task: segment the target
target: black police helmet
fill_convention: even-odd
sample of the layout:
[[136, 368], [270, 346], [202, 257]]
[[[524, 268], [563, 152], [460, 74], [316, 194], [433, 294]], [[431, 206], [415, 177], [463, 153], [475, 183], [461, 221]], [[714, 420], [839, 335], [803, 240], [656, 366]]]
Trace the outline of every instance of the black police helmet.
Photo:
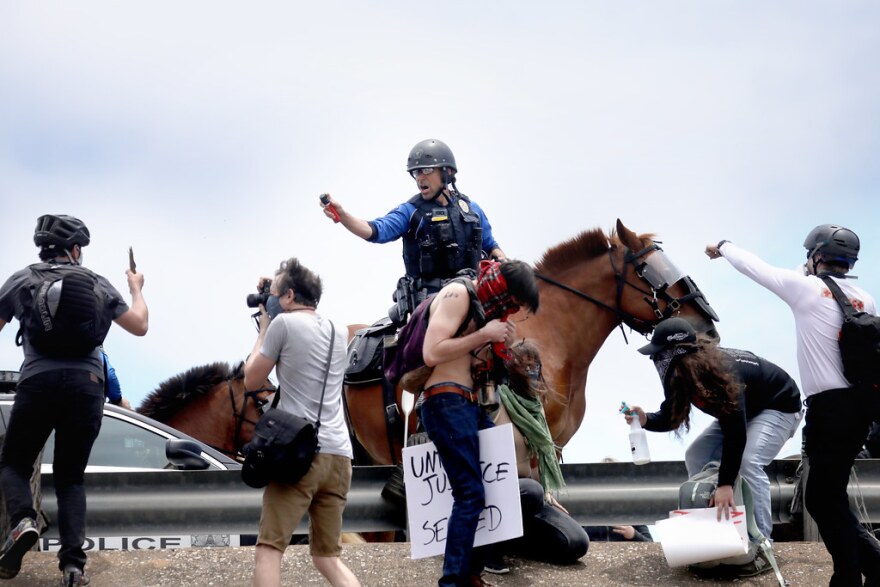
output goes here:
[[809, 252], [810, 258], [818, 254], [821, 261], [832, 263], [847, 264], [851, 268], [857, 260], [860, 247], [859, 237], [853, 231], [838, 225], [826, 224], [817, 226], [809, 233], [804, 242], [804, 246]]
[[457, 172], [457, 168], [453, 154], [450, 148], [444, 142], [434, 139], [427, 139], [416, 144], [410, 151], [407, 162], [407, 172], [411, 172], [415, 169], [424, 168], [432, 168], [447, 167]]
[[638, 349], [639, 352], [645, 355], [653, 355], [669, 347], [685, 343], [692, 343], [696, 341], [697, 334], [694, 328], [689, 321], [683, 318], [675, 317], [671, 317], [661, 322], [656, 326], [649, 344]]
[[58, 248], [69, 251], [74, 245], [87, 246], [90, 242], [90, 234], [88, 229], [82, 221], [72, 216], [66, 215], [44, 215], [38, 218], [34, 236], [34, 243], [41, 248]]

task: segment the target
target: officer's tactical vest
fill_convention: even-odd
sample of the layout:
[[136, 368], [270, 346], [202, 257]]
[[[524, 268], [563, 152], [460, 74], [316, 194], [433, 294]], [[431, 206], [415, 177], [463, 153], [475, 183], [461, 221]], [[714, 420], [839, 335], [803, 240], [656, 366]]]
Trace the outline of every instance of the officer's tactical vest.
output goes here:
[[461, 194], [450, 194], [448, 206], [442, 206], [436, 200], [426, 201], [418, 194], [408, 201], [417, 208], [410, 220], [410, 228], [404, 236], [403, 256], [407, 274], [412, 277], [426, 279], [440, 278], [445, 279], [452, 278], [460, 270], [469, 268], [476, 269], [481, 258], [482, 242], [482, 229], [479, 215], [473, 210], [467, 197]]

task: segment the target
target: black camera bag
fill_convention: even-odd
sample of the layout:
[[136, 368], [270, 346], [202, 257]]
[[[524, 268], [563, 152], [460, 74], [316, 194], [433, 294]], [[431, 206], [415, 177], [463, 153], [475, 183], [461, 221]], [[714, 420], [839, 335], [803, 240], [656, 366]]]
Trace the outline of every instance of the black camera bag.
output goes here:
[[838, 341], [846, 379], [853, 385], [864, 385], [876, 387], [880, 384], [880, 317], [869, 314], [863, 311], [856, 311], [849, 300], [830, 276], [821, 276], [828, 287], [842, 311], [844, 315]]
[[315, 455], [319, 452], [318, 433], [320, 426], [320, 419], [335, 339], [335, 328], [331, 321], [331, 336], [317, 420], [314, 425], [304, 418], [277, 408], [280, 399], [281, 389], [277, 390], [270, 409], [263, 414], [257, 424], [252, 439], [242, 448], [245, 458], [241, 473], [243, 482], [253, 488], [263, 488], [271, 481], [289, 484], [296, 484], [309, 470]]

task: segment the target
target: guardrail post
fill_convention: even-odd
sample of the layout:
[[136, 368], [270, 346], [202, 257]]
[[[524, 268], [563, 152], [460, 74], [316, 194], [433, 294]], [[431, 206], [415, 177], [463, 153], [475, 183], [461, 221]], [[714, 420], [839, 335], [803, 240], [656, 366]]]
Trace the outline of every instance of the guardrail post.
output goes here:
[[800, 488], [802, 499], [802, 509], [803, 533], [804, 541], [815, 542], [821, 542], [821, 539], [816, 522], [808, 512], [805, 503], [805, 492], [810, 469], [809, 464], [809, 460], [805, 453], [802, 456], [802, 469], [801, 476], [799, 480]]

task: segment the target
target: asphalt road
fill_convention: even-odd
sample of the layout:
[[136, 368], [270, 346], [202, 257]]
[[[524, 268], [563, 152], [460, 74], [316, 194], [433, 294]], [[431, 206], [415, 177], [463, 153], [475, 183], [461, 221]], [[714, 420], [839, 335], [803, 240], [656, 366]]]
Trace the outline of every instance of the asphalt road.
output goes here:
[[[180, 587], [211, 587], [251, 585], [254, 547], [235, 548], [102, 552], [90, 555], [88, 570], [94, 587]], [[594, 543], [587, 554], [575, 565], [560, 567], [519, 559], [511, 559], [511, 573], [503, 576], [487, 575], [487, 579], [500, 587], [550, 586], [555, 587], [678, 586], [705, 585], [716, 581], [699, 579], [683, 569], [670, 569], [665, 562], [660, 545], [653, 543]], [[342, 557], [365, 586], [412, 587], [435, 585], [440, 572], [441, 557], [413, 561], [409, 559], [409, 544], [347, 544]], [[822, 543], [776, 543], [775, 550], [783, 574], [791, 587], [827, 587], [831, 574], [831, 560]], [[2, 584], [12, 586], [31, 587], [56, 586], [60, 577], [54, 553], [29, 553], [18, 577]], [[291, 546], [286, 552], [283, 565], [283, 585], [307, 587], [327, 584], [312, 566], [307, 546]], [[755, 578], [732, 581], [733, 585], [766, 586], [778, 585], [772, 572]]]

